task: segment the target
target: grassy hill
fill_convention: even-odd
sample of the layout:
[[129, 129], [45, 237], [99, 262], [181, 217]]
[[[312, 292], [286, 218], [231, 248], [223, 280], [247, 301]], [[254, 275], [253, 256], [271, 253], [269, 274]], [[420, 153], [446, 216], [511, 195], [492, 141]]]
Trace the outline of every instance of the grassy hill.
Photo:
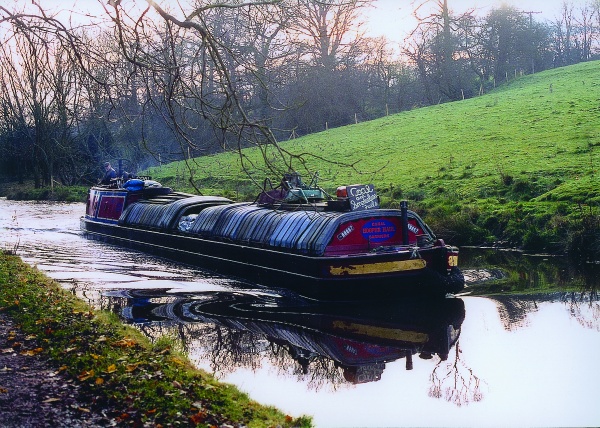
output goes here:
[[[600, 252], [598, 224], [600, 145], [600, 62], [590, 62], [518, 78], [488, 94], [476, 98], [414, 110], [355, 125], [338, 128], [282, 143], [286, 150], [296, 153], [313, 153], [326, 159], [355, 165], [355, 169], [307, 156], [308, 169], [320, 172], [322, 187], [331, 190], [342, 184], [371, 183], [376, 185], [384, 204], [393, 206], [403, 199], [408, 199], [412, 208], [420, 212], [441, 236], [458, 244], [501, 244], [548, 251], [576, 250], [585, 243], [589, 250]], [[256, 190], [248, 191], [249, 179], [241, 170], [237, 153], [196, 158], [194, 169], [195, 183], [206, 193], [226, 191], [231, 198], [248, 199]], [[179, 190], [191, 190], [186, 185], [189, 174], [180, 162], [149, 171], [151, 175]], [[251, 171], [256, 181], [263, 182], [264, 172]], [[248, 155], [260, 164], [259, 153], [250, 151]], [[269, 177], [277, 183], [278, 177]]]

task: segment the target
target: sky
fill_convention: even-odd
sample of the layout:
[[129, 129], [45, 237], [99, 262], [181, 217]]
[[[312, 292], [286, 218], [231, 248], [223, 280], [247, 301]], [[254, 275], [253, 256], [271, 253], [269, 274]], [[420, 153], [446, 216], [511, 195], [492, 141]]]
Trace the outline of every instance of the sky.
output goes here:
[[[368, 10], [365, 18], [368, 35], [373, 37], [384, 36], [390, 41], [400, 43], [416, 25], [416, 21], [411, 14], [415, 4], [419, 4], [426, 0], [374, 0], [373, 7]], [[448, 0], [449, 8], [456, 13], [462, 13], [469, 9], [475, 9], [477, 16], [484, 16], [493, 8], [506, 4], [524, 11], [542, 12], [533, 16], [536, 21], [551, 21], [559, 15], [561, 6], [565, 0]], [[85, 19], [84, 13], [103, 14], [103, 9], [100, 4], [106, 4], [108, 0], [36, 0], [43, 6], [55, 11], [60, 10], [75, 10], [81, 12], [74, 17], [76, 21]], [[12, 4], [23, 4], [22, 0], [4, 0], [5, 5], [10, 9]], [[567, 0], [572, 4], [576, 5], [585, 4], [587, 0]], [[157, 3], [165, 5], [172, 4], [171, 0], [158, 0]], [[132, 0], [137, 3], [146, 3], [142, 0]]]

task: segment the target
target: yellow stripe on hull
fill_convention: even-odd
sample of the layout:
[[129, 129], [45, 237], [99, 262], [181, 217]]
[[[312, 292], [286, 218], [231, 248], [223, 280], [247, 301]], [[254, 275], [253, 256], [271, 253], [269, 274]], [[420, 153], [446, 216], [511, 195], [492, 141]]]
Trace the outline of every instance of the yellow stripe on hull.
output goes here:
[[410, 259], [412, 260], [395, 261], [374, 263], [351, 265], [339, 267], [334, 266], [330, 266], [329, 269], [330, 274], [334, 276], [351, 275], [362, 275], [384, 273], [389, 273], [424, 269], [426, 265], [426, 261], [422, 259]]
[[429, 338], [428, 334], [418, 332], [382, 327], [377, 327], [350, 322], [338, 321], [333, 321], [333, 327], [338, 330], [346, 331], [375, 338], [409, 342], [416, 343], [424, 343], [428, 342]]

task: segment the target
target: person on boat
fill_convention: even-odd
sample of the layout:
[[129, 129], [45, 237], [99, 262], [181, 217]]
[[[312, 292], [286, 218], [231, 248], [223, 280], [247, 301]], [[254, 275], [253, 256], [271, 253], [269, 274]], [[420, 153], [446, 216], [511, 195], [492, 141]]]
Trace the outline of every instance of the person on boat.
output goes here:
[[103, 177], [100, 182], [100, 184], [102, 184], [107, 185], [111, 183], [111, 180], [115, 179], [117, 175], [116, 172], [109, 162], [105, 162], [104, 166], [105, 168], [105, 173]]

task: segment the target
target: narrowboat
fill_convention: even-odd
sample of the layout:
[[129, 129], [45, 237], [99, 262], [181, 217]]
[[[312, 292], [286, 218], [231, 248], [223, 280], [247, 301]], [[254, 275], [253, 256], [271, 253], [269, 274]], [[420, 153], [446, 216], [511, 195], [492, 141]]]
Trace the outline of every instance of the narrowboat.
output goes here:
[[191, 195], [177, 192], [150, 179], [117, 180], [106, 186], [94, 186], [89, 190], [85, 214], [81, 219], [81, 229], [86, 237], [146, 251], [154, 254], [272, 287], [288, 288], [308, 297], [335, 299], [358, 297], [362, 299], [386, 297], [395, 294], [422, 294], [441, 296], [458, 292], [464, 287], [464, 278], [458, 267], [458, 249], [439, 239], [417, 214], [407, 208], [405, 200], [399, 209], [382, 209], [373, 185], [352, 185], [338, 187], [335, 197], [328, 195], [314, 179], [307, 185], [297, 173], [285, 175], [277, 187], [267, 184], [254, 202], [234, 202], [224, 197]]

